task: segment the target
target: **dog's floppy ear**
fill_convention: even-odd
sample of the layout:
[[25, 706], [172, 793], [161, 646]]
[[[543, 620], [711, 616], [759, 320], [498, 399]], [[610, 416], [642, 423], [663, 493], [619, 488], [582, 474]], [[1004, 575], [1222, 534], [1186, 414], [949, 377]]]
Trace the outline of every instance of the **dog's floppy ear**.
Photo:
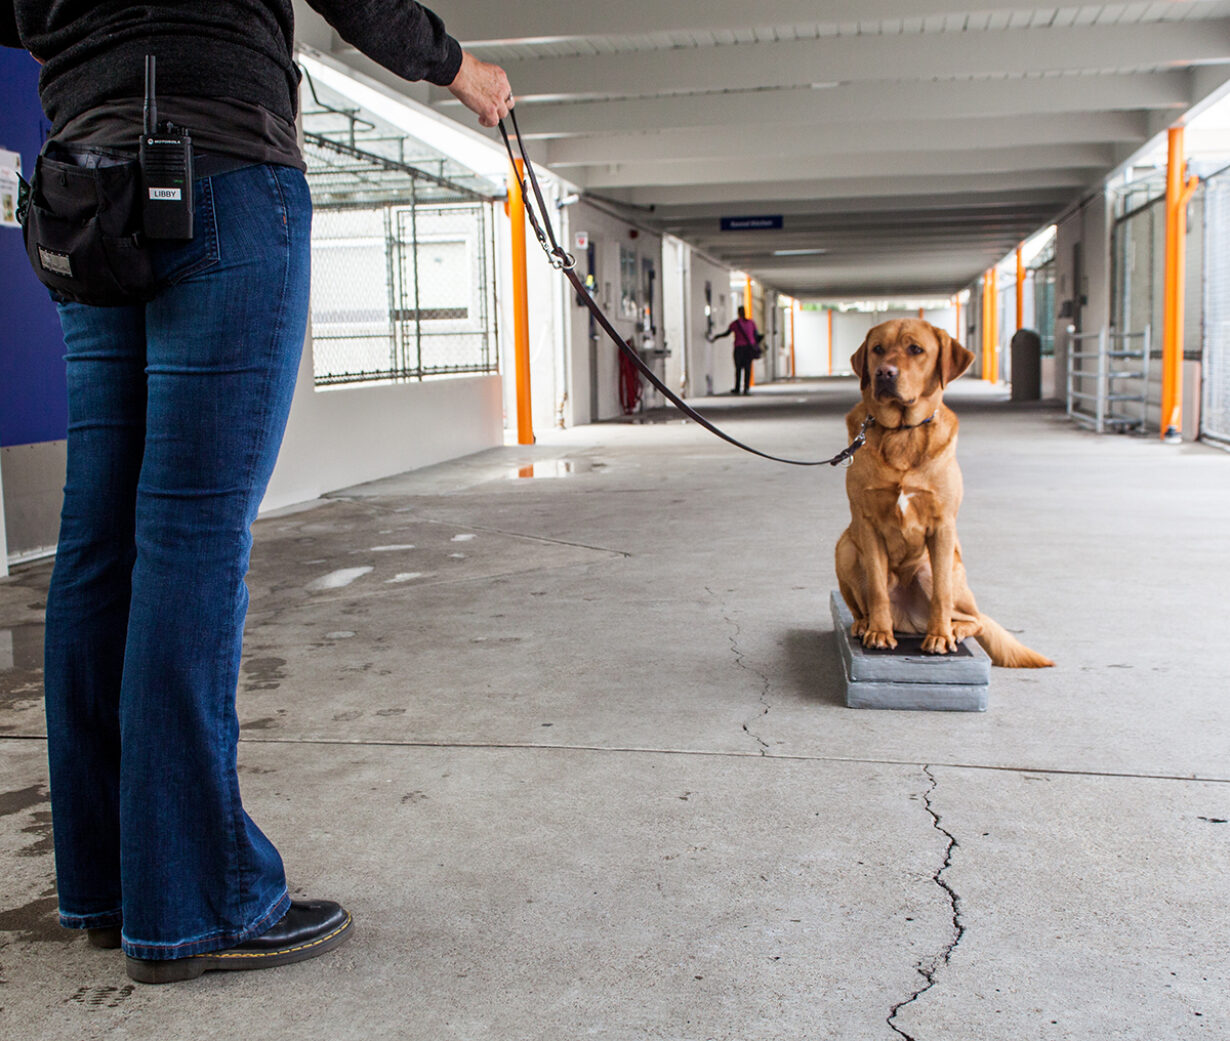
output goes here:
[[970, 367], [975, 355], [942, 329], [932, 326], [940, 345], [938, 367], [941, 388], [956, 379]]
[[855, 353], [851, 356], [850, 360], [853, 371], [860, 377], [860, 388], [867, 388], [870, 384], [870, 374], [867, 362], [867, 351], [870, 332]]

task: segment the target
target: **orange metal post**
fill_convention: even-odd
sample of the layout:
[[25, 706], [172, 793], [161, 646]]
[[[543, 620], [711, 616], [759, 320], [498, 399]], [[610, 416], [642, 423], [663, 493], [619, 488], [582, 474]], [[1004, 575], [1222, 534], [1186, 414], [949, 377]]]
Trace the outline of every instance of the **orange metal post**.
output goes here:
[[515, 373], [518, 443], [524, 445], [535, 443], [532, 420], [529, 352], [528, 292], [526, 258], [526, 232], [525, 205], [520, 186], [520, 177], [524, 176], [523, 160], [516, 160], [516, 175], [511, 176], [508, 185], [508, 209], [511, 225], [512, 277]]
[[999, 340], [1000, 336], [999, 319], [998, 270], [993, 267], [990, 273], [990, 311], [991, 315], [990, 336], [990, 352], [991, 378], [992, 382], [999, 382]]
[[1023, 262], [1022, 249], [1018, 246], [1015, 257], [1016, 261], [1016, 326], [1018, 330], [1024, 328], [1024, 296], [1025, 270]]
[[954, 330], [954, 336], [959, 342], [962, 340], [961, 325], [961, 306], [960, 297], [954, 298], [955, 311]]
[[1184, 324], [1186, 235], [1186, 208], [1199, 182], [1198, 178], [1192, 177], [1185, 182], [1184, 127], [1170, 127], [1168, 134], [1168, 163], [1166, 205], [1166, 240], [1163, 312], [1161, 437], [1165, 440], [1176, 441], [1182, 437], [1182, 375]]

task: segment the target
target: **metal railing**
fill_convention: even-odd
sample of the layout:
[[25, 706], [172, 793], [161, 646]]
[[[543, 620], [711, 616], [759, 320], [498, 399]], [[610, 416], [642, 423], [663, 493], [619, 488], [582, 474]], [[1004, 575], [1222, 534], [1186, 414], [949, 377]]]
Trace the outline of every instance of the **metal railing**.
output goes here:
[[[1066, 406], [1068, 415], [1074, 422], [1100, 433], [1112, 430], [1119, 432], [1145, 431], [1151, 352], [1151, 327], [1147, 325], [1141, 332], [1119, 332], [1105, 328], [1095, 333], [1074, 333], [1069, 336], [1070, 346], [1067, 358]], [[1123, 408], [1131, 404], [1139, 404], [1139, 415], [1128, 414]], [[1093, 344], [1093, 349], [1080, 349]]]

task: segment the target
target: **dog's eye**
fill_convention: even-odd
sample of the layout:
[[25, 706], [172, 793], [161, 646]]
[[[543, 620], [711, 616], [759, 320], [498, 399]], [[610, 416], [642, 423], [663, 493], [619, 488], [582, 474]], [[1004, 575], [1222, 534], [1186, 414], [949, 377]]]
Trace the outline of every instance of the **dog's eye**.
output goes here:
[[871, 348], [872, 353], [878, 355], [884, 353], [883, 347], [879, 345], [876, 345]]
[[918, 355], [924, 353], [924, 349], [920, 346], [916, 344], [909, 345], [908, 352], [912, 355]]

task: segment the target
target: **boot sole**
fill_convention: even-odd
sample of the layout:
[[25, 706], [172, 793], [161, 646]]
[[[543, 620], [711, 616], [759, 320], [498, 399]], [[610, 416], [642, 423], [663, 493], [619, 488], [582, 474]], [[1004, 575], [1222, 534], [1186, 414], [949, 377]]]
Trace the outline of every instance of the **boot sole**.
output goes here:
[[276, 967], [315, 958], [339, 946], [351, 937], [352, 918], [348, 913], [342, 924], [327, 934], [298, 945], [266, 951], [250, 951], [232, 950], [206, 953], [185, 958], [164, 960], [140, 959], [126, 956], [127, 975], [134, 981], [147, 984], [160, 984], [184, 981], [197, 978], [208, 971], [245, 971]]

